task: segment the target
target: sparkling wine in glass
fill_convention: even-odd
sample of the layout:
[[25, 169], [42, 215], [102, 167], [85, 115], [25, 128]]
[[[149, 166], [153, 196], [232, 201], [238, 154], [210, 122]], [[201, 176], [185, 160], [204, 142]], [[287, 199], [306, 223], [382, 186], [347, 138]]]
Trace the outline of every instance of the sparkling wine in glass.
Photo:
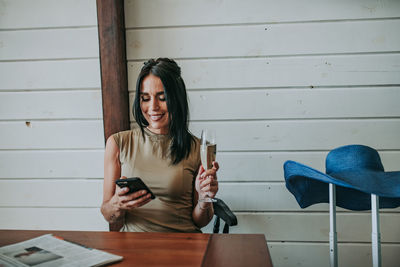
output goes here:
[[[209, 170], [213, 167], [212, 164], [216, 159], [216, 135], [215, 130], [208, 129], [204, 129], [201, 134], [200, 151], [201, 161], [203, 166], [205, 170]], [[199, 201], [204, 202], [215, 202], [218, 200], [208, 197], [204, 199], [200, 199]]]

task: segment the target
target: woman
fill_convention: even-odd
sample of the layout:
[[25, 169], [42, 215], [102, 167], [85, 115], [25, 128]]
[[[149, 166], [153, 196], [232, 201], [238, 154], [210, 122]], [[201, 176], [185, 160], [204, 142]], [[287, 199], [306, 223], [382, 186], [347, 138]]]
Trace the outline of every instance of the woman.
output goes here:
[[[208, 224], [212, 218], [214, 213], [212, 203], [197, 201], [208, 197], [214, 197], [218, 190], [218, 183], [216, 177], [216, 173], [219, 167], [217, 162], [213, 162], [213, 168], [205, 171], [200, 162], [199, 139], [190, 134], [188, 127], [188, 105], [185, 85], [181, 77], [180, 67], [172, 59], [160, 58], [156, 60], [151, 59], [145, 63], [138, 77], [133, 112], [137, 125], [132, 130], [120, 132], [109, 137], [105, 149], [103, 201], [101, 211], [105, 219], [122, 231], [186, 232], [201, 232], [200, 229]], [[127, 194], [128, 188], [120, 188], [115, 185], [117, 178], [140, 177], [157, 197], [152, 201], [148, 192], [143, 191]]]

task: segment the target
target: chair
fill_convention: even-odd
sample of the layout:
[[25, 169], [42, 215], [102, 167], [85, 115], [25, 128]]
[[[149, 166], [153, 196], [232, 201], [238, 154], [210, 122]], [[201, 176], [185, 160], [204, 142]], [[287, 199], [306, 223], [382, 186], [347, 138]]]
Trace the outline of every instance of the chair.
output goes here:
[[[372, 231], [371, 235], [372, 255], [372, 261], [373, 267], [381, 267], [381, 254], [380, 231], [379, 206], [379, 196], [371, 193], [371, 217]], [[330, 249], [330, 267], [338, 267], [338, 248], [337, 243], [336, 220], [336, 185], [329, 183], [329, 203], [330, 225], [329, 239]]]
[[[330, 151], [326, 157], [325, 163], [326, 167], [326, 173], [323, 173], [313, 168], [291, 160], [286, 161], [284, 165], [284, 175], [287, 189], [294, 195], [301, 208], [305, 208], [314, 204], [329, 202], [330, 226], [329, 240], [330, 246], [330, 266], [334, 267], [338, 266], [338, 252], [336, 226], [336, 206], [350, 210], [360, 211], [363, 210], [371, 210], [372, 228], [371, 241], [372, 239], [372, 259], [374, 267], [381, 267], [381, 256], [379, 214], [379, 208], [396, 208], [400, 206], [400, 171], [385, 172], [378, 152], [373, 148], [364, 145], [354, 144], [339, 147]], [[326, 190], [329, 188], [329, 195]]]
[[214, 198], [218, 201], [214, 202], [213, 201], [214, 213], [216, 217], [214, 221], [213, 233], [219, 233], [220, 225], [220, 219], [221, 219], [225, 222], [223, 230], [223, 233], [229, 233], [229, 227], [237, 225], [237, 218], [223, 200], [216, 198]]

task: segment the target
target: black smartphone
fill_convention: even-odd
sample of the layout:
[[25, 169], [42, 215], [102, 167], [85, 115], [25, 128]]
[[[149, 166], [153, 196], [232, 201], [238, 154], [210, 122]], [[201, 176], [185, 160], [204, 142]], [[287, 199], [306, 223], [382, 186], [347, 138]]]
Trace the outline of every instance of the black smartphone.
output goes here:
[[155, 199], [155, 195], [153, 193], [139, 177], [132, 177], [134, 178], [120, 179], [116, 180], [115, 182], [120, 188], [129, 187], [129, 189], [128, 194], [142, 190], [146, 190], [147, 192], [151, 194], [151, 199]]

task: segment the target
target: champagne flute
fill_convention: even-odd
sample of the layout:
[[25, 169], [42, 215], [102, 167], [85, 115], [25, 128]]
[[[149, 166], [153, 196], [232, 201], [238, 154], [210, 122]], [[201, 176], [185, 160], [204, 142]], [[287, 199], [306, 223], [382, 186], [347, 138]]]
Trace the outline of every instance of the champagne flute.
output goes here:
[[[209, 129], [204, 129], [201, 134], [200, 151], [201, 161], [204, 169], [207, 170], [211, 169], [213, 167], [212, 164], [215, 161], [216, 157], [216, 135], [215, 130]], [[200, 202], [217, 202], [217, 200], [213, 198], [208, 197], [203, 199], [199, 199]]]

